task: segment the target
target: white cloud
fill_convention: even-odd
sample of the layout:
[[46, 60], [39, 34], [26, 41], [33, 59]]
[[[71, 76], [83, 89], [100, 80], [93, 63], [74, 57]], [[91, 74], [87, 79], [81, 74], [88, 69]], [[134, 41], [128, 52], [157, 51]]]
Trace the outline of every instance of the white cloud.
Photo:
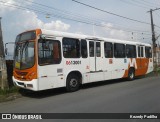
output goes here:
[[122, 30], [116, 29], [112, 23], [106, 23], [102, 22], [101, 25], [104, 26], [103, 30], [104, 32], [103, 33], [107, 34], [107, 36], [111, 38], [124, 39], [128, 39], [128, 37], [127, 33]]
[[42, 23], [42, 28], [52, 30], [54, 29], [59, 30], [65, 31], [69, 29], [70, 25], [66, 24], [59, 20], [55, 21], [51, 21], [50, 23]]
[[[0, 15], [2, 18], [2, 24], [3, 30], [4, 42], [8, 42], [12, 40], [12, 41], [17, 37], [15, 37], [17, 34], [26, 30], [38, 28], [54, 30], [63, 31], [67, 31], [70, 27], [70, 25], [63, 22], [59, 20], [52, 21], [48, 22], [44, 22], [43, 20], [39, 19], [37, 14], [36, 13], [29, 10], [22, 10], [6, 6], [12, 4], [21, 5], [25, 6], [24, 5], [28, 6], [32, 3], [27, 3], [21, 0], [16, 0], [16, 2], [13, 0], [3, 0], [3, 3], [0, 2]], [[18, 1], [20, 2], [17, 2]], [[45, 15], [44, 16], [45, 18]]]
[[[31, 4], [29, 3], [24, 3], [24, 1], [20, 0], [16, 0], [16, 2], [13, 0], [2, 0], [4, 1], [0, 2], [0, 15], [2, 18], [2, 24], [3, 38], [4, 44], [8, 42], [14, 42], [17, 35], [22, 32], [28, 30], [38, 28], [53, 30], [62, 31], [67, 31], [70, 27], [70, 25], [63, 22], [59, 20], [52, 21], [48, 22], [44, 22], [45, 18], [44, 17], [44, 20], [39, 19], [37, 14], [36, 13], [29, 10], [22, 10], [11, 7], [5, 6], [7, 5], [14, 4], [19, 5], [28, 6]], [[12, 48], [8, 51], [13, 52], [13, 45]], [[43, 16], [45, 17], [45, 15]], [[17, 2], [18, 1], [20, 2]]]

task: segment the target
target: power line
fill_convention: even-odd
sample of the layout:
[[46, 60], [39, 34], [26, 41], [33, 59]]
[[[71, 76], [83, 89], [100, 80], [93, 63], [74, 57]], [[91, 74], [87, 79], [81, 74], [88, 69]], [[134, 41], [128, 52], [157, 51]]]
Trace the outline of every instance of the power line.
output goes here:
[[[82, 18], [88, 19], [93, 23], [94, 23], [98, 20], [99, 21], [105, 21], [107, 20], [97, 19], [97, 17], [95, 22], [95, 20], [91, 20], [89, 17], [85, 17], [76, 13], [75, 15], [75, 13], [73, 14], [72, 12], [66, 11], [59, 9], [46, 5], [35, 2], [29, 1], [31, 0], [26, 0], [27, 2], [38, 5], [52, 9], [58, 11], [62, 12], [68, 15], [69, 13], [69, 17], [71, 15]], [[127, 28], [126, 28], [127, 30], [132, 30]], [[145, 32], [150, 32], [148, 31], [142, 31]], [[136, 31], [138, 30], [133, 30]], [[126, 27], [126, 25], [124, 26]], [[119, 24], [118, 25], [119, 27]]]
[[150, 7], [143, 6], [136, 3], [131, 3], [133, 2], [126, 0], [128, 1], [123, 0], [119, 0], [122, 2], [127, 4], [136, 6], [142, 8], [148, 9]]
[[117, 14], [104, 10], [101, 9], [87, 4], [80, 2], [76, 0], [72, 0], [72, 1], [77, 3], [91, 8], [102, 12], [110, 14], [115, 16], [120, 17], [124, 19], [126, 19], [132, 21], [138, 22], [144, 24], [150, 25], [150, 23], [145, 22], [134, 19], [130, 18]]
[[[140, 1], [144, 1], [144, 2], [149, 4], [153, 4], [157, 6], [158, 5], [151, 2], [143, 0]], [[160, 5], [159, 3], [158, 7]]]
[[136, 0], [132, 0], [133, 2], [138, 3], [142, 5], [143, 5], [150, 7], [154, 7], [152, 8], [158, 7], [151, 4], [149, 4], [143, 1]]
[[[140, 32], [139, 30], [126, 30], [118, 29], [113, 27], [109, 27], [105, 25], [95, 23], [85, 22], [87, 21], [78, 20], [71, 18], [58, 15], [54, 14], [53, 16], [51, 12], [51, 16], [53, 17], [62, 18], [60, 19], [65, 19], [73, 21], [82, 23], [92, 25], [106, 28], [118, 30], [121, 30], [125, 32], [136, 32], [137, 33], [142, 34], [142, 32], [146, 35], [151, 35], [149, 34], [148, 34], [145, 32], [141, 31], [141, 33]], [[45, 14], [49, 12], [45, 11], [42, 11], [35, 9], [22, 6], [18, 5], [11, 3], [13, 4], [8, 3], [3, 5], [8, 6], [23, 10], [29, 10], [27, 9], [31, 10], [40, 14], [47, 15]], [[0, 1], [1, 3], [5, 3], [7, 2]], [[10, 5], [7, 5], [8, 4]]]

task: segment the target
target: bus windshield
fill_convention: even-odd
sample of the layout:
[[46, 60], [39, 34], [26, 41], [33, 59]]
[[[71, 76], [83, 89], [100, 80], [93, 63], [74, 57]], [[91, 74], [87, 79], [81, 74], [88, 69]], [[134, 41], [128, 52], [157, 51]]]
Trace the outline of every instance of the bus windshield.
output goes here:
[[32, 41], [27, 41], [22, 43], [18, 43], [16, 44], [15, 53], [15, 62], [14, 64], [15, 68], [20, 69], [24, 69], [31, 68], [34, 64], [35, 60], [34, 62], [34, 42]]
[[31, 68], [34, 64], [35, 61], [33, 60], [35, 59], [34, 56], [35, 55], [34, 52], [34, 48], [35, 42], [33, 41], [36, 37], [36, 32], [34, 31], [28, 31], [30, 32], [26, 32], [18, 35], [16, 39], [15, 53], [14, 58], [14, 67], [18, 69], [24, 69]]

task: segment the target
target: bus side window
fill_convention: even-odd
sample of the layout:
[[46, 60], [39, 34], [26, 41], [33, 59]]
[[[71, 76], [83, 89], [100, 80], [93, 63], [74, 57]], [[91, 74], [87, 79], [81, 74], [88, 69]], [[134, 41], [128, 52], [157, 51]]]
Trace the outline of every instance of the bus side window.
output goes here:
[[39, 40], [38, 45], [38, 49], [39, 47], [38, 52], [39, 52], [38, 59], [39, 65], [43, 65], [54, 64], [59, 64], [61, 61], [61, 55], [60, 46], [60, 42], [56, 40], [50, 40], [48, 39], [44, 41], [43, 40]]
[[145, 48], [141, 47], [141, 57], [144, 57], [144, 49]]
[[80, 43], [78, 39], [70, 38], [68, 38], [64, 37], [62, 41], [63, 41], [63, 52], [64, 58], [80, 58]]
[[140, 52], [140, 46], [138, 46], [138, 57], [141, 57]]
[[114, 46], [114, 54], [115, 58], [125, 58], [126, 57], [125, 54], [125, 45], [123, 44], [115, 43]]
[[60, 58], [60, 48], [58, 44], [58, 42], [55, 42], [53, 46], [53, 58], [55, 62], [58, 62]]
[[128, 45], [127, 43], [126, 48], [126, 52], [127, 58], [136, 58], [136, 46], [134, 45]]
[[100, 42], [96, 42], [96, 55], [97, 57], [101, 57], [101, 47]]
[[113, 44], [109, 42], [105, 42], [104, 45], [104, 50], [105, 58], [113, 58]]
[[85, 40], [81, 40], [81, 54], [82, 58], [87, 58], [88, 57], [87, 48], [87, 41]]
[[94, 42], [90, 41], [89, 44], [89, 49], [90, 57], [94, 57]]
[[152, 58], [152, 52], [151, 47], [145, 47], [145, 54], [146, 58]]

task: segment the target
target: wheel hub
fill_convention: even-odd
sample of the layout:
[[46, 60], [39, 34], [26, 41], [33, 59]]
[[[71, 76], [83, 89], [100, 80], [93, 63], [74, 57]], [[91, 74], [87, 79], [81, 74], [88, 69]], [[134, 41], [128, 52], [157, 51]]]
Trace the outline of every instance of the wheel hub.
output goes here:
[[71, 79], [70, 84], [71, 87], [76, 87], [78, 83], [79, 82], [75, 79]]

